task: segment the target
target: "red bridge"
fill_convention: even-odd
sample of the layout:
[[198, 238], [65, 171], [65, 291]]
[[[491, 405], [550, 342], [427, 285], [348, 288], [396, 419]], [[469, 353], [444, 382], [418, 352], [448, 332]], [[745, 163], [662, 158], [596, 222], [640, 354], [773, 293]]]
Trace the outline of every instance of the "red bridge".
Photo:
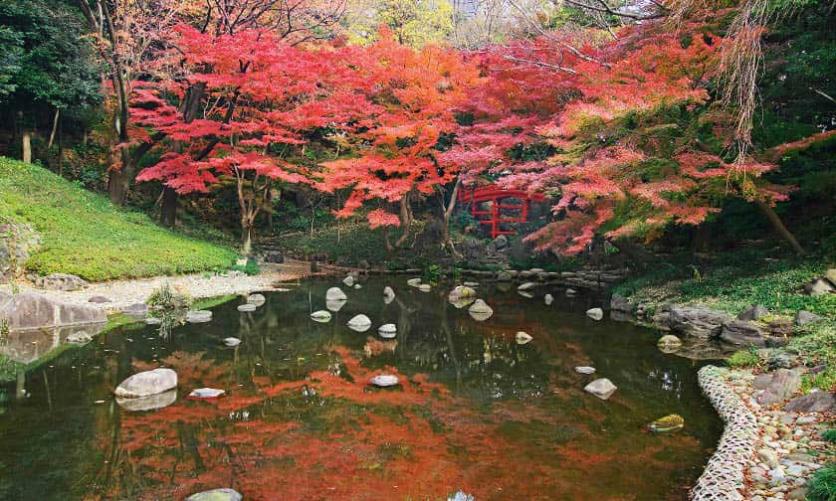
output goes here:
[[[489, 225], [491, 237], [495, 238], [503, 234], [508, 235], [517, 233], [511, 229], [503, 229], [501, 225], [527, 222], [531, 201], [540, 202], [546, 201], [546, 197], [540, 194], [532, 194], [522, 190], [506, 190], [493, 185], [489, 185], [468, 189], [460, 189], [458, 196], [459, 203], [470, 204], [470, 214], [483, 225]], [[482, 204], [490, 201], [490, 206], [487, 210], [482, 208]], [[503, 202], [508, 199], [517, 199], [516, 203]], [[509, 211], [516, 212], [516, 216], [503, 213]]]

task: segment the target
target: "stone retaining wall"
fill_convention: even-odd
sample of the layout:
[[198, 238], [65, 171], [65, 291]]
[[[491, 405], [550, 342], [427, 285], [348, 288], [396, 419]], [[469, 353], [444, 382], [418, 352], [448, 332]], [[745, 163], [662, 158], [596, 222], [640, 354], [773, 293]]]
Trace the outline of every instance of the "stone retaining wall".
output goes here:
[[707, 466], [690, 493], [690, 498], [695, 501], [732, 501], [745, 499], [739, 490], [744, 487], [744, 473], [748, 460], [753, 456], [758, 427], [757, 420], [727, 383], [725, 376], [729, 370], [711, 366], [706, 366], [698, 371], [698, 380], [703, 392], [711, 402], [725, 423], [725, 429], [715, 452], [709, 460]]

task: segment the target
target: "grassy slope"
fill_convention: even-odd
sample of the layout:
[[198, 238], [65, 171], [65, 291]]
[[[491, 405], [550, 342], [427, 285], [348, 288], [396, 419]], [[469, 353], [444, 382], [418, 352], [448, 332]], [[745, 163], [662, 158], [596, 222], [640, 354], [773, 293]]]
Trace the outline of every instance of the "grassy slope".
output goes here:
[[75, 274], [92, 281], [193, 272], [229, 268], [237, 255], [231, 249], [181, 235], [158, 226], [145, 214], [117, 209], [105, 198], [87, 191], [40, 167], [0, 157], [0, 219], [29, 223], [41, 236], [41, 246], [26, 262], [27, 269], [43, 275], [58, 272]]

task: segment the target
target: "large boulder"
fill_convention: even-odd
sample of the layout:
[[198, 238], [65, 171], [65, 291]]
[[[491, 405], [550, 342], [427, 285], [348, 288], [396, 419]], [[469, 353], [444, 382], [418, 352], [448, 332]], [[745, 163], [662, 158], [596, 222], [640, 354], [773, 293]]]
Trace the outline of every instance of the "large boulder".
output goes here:
[[626, 313], [633, 313], [634, 306], [631, 301], [627, 298], [618, 294], [613, 294], [611, 298], [610, 307], [611, 311]]
[[836, 396], [832, 393], [828, 391], [814, 391], [809, 394], [797, 397], [789, 401], [784, 409], [791, 412], [812, 413], [816, 412], [829, 413], [836, 411]]
[[766, 374], [756, 377], [753, 383], [753, 387], [759, 390], [756, 394], [756, 399], [759, 404], [764, 405], [769, 405], [781, 402], [794, 394], [801, 387], [801, 377], [799, 371], [786, 369], [779, 369], [774, 372]]
[[720, 339], [725, 342], [739, 346], [753, 346], [762, 347], [766, 346], [766, 339], [764, 336], [765, 332], [763, 327], [755, 322], [739, 320], [734, 320], [723, 324], [721, 331]]
[[810, 283], [806, 285], [804, 289], [806, 293], [812, 296], [817, 296], [836, 292], [836, 287], [830, 281], [823, 278], [817, 278]]
[[200, 492], [192, 495], [186, 498], [186, 501], [243, 501], [243, 496], [235, 490], [228, 488], [219, 488], [211, 490]]
[[724, 324], [733, 320], [732, 316], [726, 313], [699, 306], [671, 306], [669, 313], [668, 322], [672, 331], [681, 333], [689, 336], [693, 336], [703, 338], [713, 338], [720, 335]]
[[18, 223], [5, 223], [0, 225], [0, 282], [4, 282], [12, 279], [22, 273], [24, 264], [32, 253], [36, 250], [40, 243], [40, 238], [36, 231], [29, 225]]
[[105, 313], [102, 309], [85, 305], [78, 305], [63, 303], [33, 292], [26, 292], [14, 295], [0, 292], [0, 318], [7, 319], [9, 330], [25, 330], [100, 323], [106, 322], [107, 318]]
[[813, 313], [803, 310], [797, 312], [795, 319], [795, 325], [801, 326], [820, 321], [822, 317]]
[[326, 295], [326, 300], [335, 301], [340, 301], [348, 299], [345, 293], [338, 287], [332, 287], [327, 290]]
[[121, 382], [114, 391], [115, 397], [124, 398], [139, 398], [159, 394], [173, 389], [177, 387], [178, 381], [177, 375], [175, 371], [167, 368], [160, 368], [149, 371], [146, 371], [135, 374]]
[[746, 321], [759, 320], [769, 314], [769, 312], [767, 308], [761, 305], [756, 304], [751, 306], [739, 314], [737, 318], [740, 320]]
[[37, 287], [48, 290], [67, 291], [75, 291], [88, 287], [88, 283], [76, 275], [60, 273], [54, 273], [44, 277], [37, 276], [33, 278], [33, 282]]

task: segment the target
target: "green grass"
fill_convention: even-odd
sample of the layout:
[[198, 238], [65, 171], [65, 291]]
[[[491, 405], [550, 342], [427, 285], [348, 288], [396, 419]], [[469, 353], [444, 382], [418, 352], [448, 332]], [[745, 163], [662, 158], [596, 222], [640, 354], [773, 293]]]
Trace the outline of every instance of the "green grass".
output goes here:
[[25, 262], [25, 269], [44, 275], [58, 272], [74, 274], [91, 281], [176, 274], [227, 269], [235, 262], [236, 252], [230, 248], [185, 236], [158, 226], [145, 214], [115, 208], [105, 197], [89, 192], [41, 167], [0, 157], [0, 220], [29, 223], [40, 235], [41, 247]]
[[736, 352], [727, 360], [727, 364], [731, 367], [736, 368], [742, 368], [755, 367], [760, 363], [760, 359], [757, 353], [752, 350], [741, 350]]
[[831, 463], [815, 472], [808, 485], [807, 500], [812, 501], [836, 501], [836, 463]]

